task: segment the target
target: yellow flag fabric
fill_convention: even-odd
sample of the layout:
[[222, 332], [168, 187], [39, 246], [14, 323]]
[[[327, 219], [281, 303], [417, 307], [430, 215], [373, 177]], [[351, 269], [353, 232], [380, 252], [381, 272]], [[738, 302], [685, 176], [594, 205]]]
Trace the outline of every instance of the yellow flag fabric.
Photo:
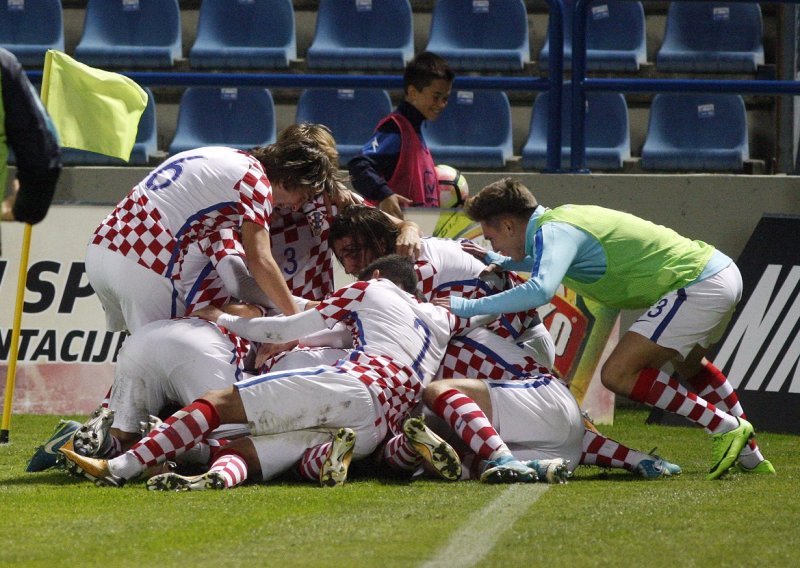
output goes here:
[[51, 117], [58, 133], [61, 146], [86, 150], [120, 158], [128, 162], [135, 141], [140, 118], [147, 104], [148, 95], [138, 84], [123, 75], [94, 68], [81, 63], [58, 50], [48, 50], [45, 59], [41, 97], [44, 105]]

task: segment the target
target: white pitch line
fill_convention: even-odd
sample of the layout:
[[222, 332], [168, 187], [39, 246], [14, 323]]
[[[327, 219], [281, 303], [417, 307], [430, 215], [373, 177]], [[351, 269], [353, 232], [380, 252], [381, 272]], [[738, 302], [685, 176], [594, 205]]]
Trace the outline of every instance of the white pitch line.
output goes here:
[[514, 484], [488, 505], [472, 515], [464, 526], [452, 535], [447, 544], [436, 553], [434, 557], [422, 564], [422, 568], [451, 568], [455, 566], [466, 568], [477, 565], [492, 550], [499, 539], [539, 498], [548, 488], [548, 484]]

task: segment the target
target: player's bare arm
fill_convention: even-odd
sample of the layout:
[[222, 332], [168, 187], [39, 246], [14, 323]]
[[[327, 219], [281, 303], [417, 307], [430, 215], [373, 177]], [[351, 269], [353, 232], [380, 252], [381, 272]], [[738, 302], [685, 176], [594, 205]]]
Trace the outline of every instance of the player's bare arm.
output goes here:
[[277, 264], [271, 254], [270, 236], [267, 230], [255, 223], [245, 221], [242, 226], [242, 241], [247, 257], [248, 268], [259, 285], [272, 300], [277, 308], [284, 314], [293, 314], [299, 311]]

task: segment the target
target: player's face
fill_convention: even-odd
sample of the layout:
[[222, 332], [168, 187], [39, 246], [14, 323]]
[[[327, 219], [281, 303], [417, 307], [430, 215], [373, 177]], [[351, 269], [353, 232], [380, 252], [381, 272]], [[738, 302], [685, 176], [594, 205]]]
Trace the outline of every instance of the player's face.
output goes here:
[[480, 222], [483, 232], [483, 237], [490, 242], [494, 251], [510, 257], [515, 261], [522, 261], [525, 257], [525, 244], [524, 233], [525, 227], [519, 227], [519, 223], [510, 218], [504, 218]]
[[425, 87], [420, 91], [413, 86], [409, 86], [408, 91], [407, 99], [416, 109], [420, 111], [427, 120], [435, 121], [447, 105], [451, 90], [451, 84], [443, 79], [436, 79], [429, 85]]
[[377, 259], [377, 255], [375, 251], [368, 247], [360, 244], [351, 237], [346, 236], [336, 241], [332, 244], [333, 251], [346, 273], [355, 276], [359, 275], [362, 270], [373, 261]]
[[297, 211], [307, 202], [314, 198], [317, 192], [315, 189], [305, 186], [290, 186], [284, 182], [272, 183], [273, 203], [274, 208], [290, 209], [293, 211]]

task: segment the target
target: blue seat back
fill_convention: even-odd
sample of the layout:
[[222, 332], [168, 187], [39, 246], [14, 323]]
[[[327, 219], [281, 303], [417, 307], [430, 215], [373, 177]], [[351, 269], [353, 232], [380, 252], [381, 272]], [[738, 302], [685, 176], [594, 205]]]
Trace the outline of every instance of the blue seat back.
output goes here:
[[743, 160], [749, 158], [749, 151], [746, 109], [742, 96], [734, 94], [662, 94], [655, 95], [651, 104], [647, 133], [642, 152], [642, 167], [646, 169], [697, 169], [706, 170], [741, 169]]
[[270, 51], [286, 53], [282, 58], [286, 67], [290, 59], [296, 59], [296, 34], [293, 4], [291, 0], [203, 0], [200, 7], [198, 29], [195, 42], [190, 51], [190, 61], [193, 66], [214, 67], [275, 67], [270, 60], [265, 62], [264, 58], [271, 59]]
[[44, 63], [45, 54], [48, 49], [64, 50], [64, 37], [63, 14], [60, 0], [30, 0], [23, 2], [12, 2], [4, 1], [0, 7], [0, 45], [13, 53], [24, 67], [41, 67]]
[[[621, 93], [588, 92], [586, 96], [585, 133], [586, 149], [586, 166], [593, 169], [621, 169], [624, 161], [631, 156], [629, 115], [626, 100]], [[529, 134], [521, 153], [523, 167], [530, 169], [542, 169], [546, 167], [548, 118], [550, 92], [541, 92], [535, 99], [531, 117]], [[565, 85], [562, 102], [562, 147], [561, 168], [567, 168], [570, 164], [571, 111], [570, 89]]]
[[747, 126], [746, 119], [746, 110], [742, 96], [734, 94], [659, 94], [654, 97], [651, 106], [647, 137], [659, 140], [673, 147], [697, 149], [729, 148], [734, 147], [746, 139]]
[[656, 56], [656, 65], [659, 70], [670, 71], [728, 71], [749, 72], [756, 71], [757, 65], [764, 64], [763, 27], [761, 9], [757, 3], [681, 2], [672, 2], [668, 10], [663, 43]]
[[392, 103], [387, 91], [379, 89], [345, 89], [324, 88], [305, 90], [298, 101], [296, 115], [296, 123], [310, 122], [324, 124], [330, 129], [336, 141], [342, 166], [358, 153], [364, 144], [371, 136], [377, 123], [392, 111]]
[[264, 88], [206, 87], [191, 87], [186, 89], [181, 99], [175, 136], [168, 150], [170, 154], [202, 146], [220, 145], [245, 149], [274, 143], [276, 135], [274, 103], [270, 91]]
[[523, 64], [530, 61], [530, 47], [528, 17], [524, 0], [513, 0], [478, 2], [459, 0], [438, 0], [434, 3], [427, 50], [440, 54], [456, 69], [508, 69], [521, 68]]
[[[646, 62], [646, 23], [644, 9], [641, 2], [624, 0], [594, 0], [588, 7], [586, 24], [587, 68], [591, 70], [616, 70], [625, 71], [638, 70], [640, 64]], [[571, 9], [566, 9], [564, 15], [564, 69], [570, 69], [572, 56], [572, 21], [573, 13]], [[542, 67], [546, 69], [549, 61], [549, 35], [539, 55]]]
[[307, 65], [312, 68], [328, 67], [337, 68], [402, 68], [414, 55], [412, 10], [409, 0], [320, 0], [314, 36], [307, 54]]
[[177, 0], [88, 0], [86, 8], [83, 34], [75, 50], [76, 58], [89, 64], [108, 67], [169, 67], [182, 56], [180, 10]]
[[436, 121], [425, 121], [423, 131], [424, 137], [437, 163], [446, 163], [454, 167], [503, 167], [513, 153], [513, 145], [510, 103], [505, 93], [498, 90], [460, 91], [451, 92], [450, 102]]

